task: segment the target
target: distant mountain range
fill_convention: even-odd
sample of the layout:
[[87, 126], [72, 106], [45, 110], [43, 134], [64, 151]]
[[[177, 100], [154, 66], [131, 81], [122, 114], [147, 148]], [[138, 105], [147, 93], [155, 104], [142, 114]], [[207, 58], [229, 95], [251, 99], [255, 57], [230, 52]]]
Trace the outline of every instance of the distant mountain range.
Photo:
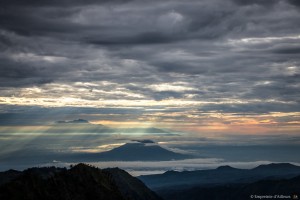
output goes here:
[[99, 133], [103, 134], [108, 133], [106, 134], [113, 133], [134, 134], [139, 134], [170, 135], [179, 135], [175, 133], [170, 133], [169, 131], [156, 128], [152, 127], [144, 128], [113, 128], [100, 124], [93, 124], [88, 121], [89, 120], [81, 119], [75, 119], [77, 120], [61, 121], [57, 121], [53, 124], [50, 127], [46, 132], [49, 133]]
[[134, 143], [128, 143], [121, 146], [106, 152], [100, 153], [99, 152], [98, 158], [101, 160], [113, 160], [134, 161], [152, 161], [173, 160], [178, 160], [182, 159], [191, 158], [191, 156], [174, 152], [166, 149], [156, 144]]
[[133, 143], [127, 143], [119, 147], [113, 149], [109, 151], [98, 153], [84, 153], [73, 155], [74, 160], [80, 159], [86, 161], [157, 161], [174, 160], [178, 160], [192, 158], [192, 156], [190, 155], [178, 153], [168, 150], [156, 144], [152, 141], [148, 140], [140, 141]]
[[167, 188], [184, 187], [188, 187], [198, 185], [217, 185], [231, 183], [249, 183], [263, 179], [291, 178], [297, 175], [300, 175], [300, 167], [287, 163], [281, 163], [279, 164], [275, 164], [261, 165], [255, 168], [251, 169], [239, 169], [228, 166], [222, 166], [215, 169], [207, 170], [185, 171], [181, 172], [173, 171], [168, 171], [163, 174], [151, 175], [144, 175], [139, 177], [148, 187], [157, 190]]
[[289, 179], [263, 180], [262, 180], [251, 183], [235, 184], [226, 184], [214, 186], [208, 186], [204, 187], [198, 186], [187, 188], [172, 190], [161, 190], [158, 194], [166, 200], [206, 200], [210, 199], [217, 200], [233, 200], [268, 199], [276, 200], [279, 199], [292, 199], [296, 200], [300, 199], [300, 176]]
[[123, 170], [116, 168], [103, 170], [83, 164], [78, 164], [70, 169], [50, 167], [46, 168], [34, 168], [28, 169], [22, 172], [16, 171], [9, 171], [0, 173], [0, 178], [1, 182], [0, 187], [0, 199], [7, 200], [18, 200], [22, 199], [39, 200], [103, 200], [158, 200], [162, 199], [159, 197], [145, 186], [141, 181], [133, 177]]
[[67, 133], [101, 133], [101, 134], [105, 133], [109, 134], [114, 132], [114, 130], [106, 126], [99, 124], [92, 124], [87, 121], [88, 120], [79, 119], [78, 120], [66, 121], [58, 121], [49, 127], [49, 129], [45, 132], [50, 133], [62, 133], [60, 134]]
[[148, 187], [155, 191], [166, 200], [203, 199], [250, 199], [250, 194], [271, 194], [275, 195], [282, 194], [289, 195], [294, 194], [299, 195], [300, 187], [300, 167], [287, 163], [282, 163], [278, 164], [261, 165], [252, 169], [238, 169], [228, 166], [222, 166], [212, 170], [182, 171], [184, 172], [168, 171], [163, 174], [139, 176], [139, 179], [143, 181]]

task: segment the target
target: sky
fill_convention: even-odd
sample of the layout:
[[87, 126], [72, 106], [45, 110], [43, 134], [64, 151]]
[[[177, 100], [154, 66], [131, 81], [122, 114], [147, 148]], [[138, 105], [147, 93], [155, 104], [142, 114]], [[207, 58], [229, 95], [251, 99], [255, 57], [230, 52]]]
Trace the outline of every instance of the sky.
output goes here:
[[156, 126], [195, 132], [205, 132], [288, 133], [299, 133], [299, 103], [300, 5], [298, 1], [289, 0], [249, 1], [245, 0], [169, 1], [123, 1], [119, 0], [107, 1], [35, 1], [10, 0], [1, 2], [0, 28], [1, 68], [0, 82], [1, 126], [46, 124], [61, 119], [83, 118], [97, 124], [134, 127], [139, 126]]
[[[49, 132], [58, 121], [87, 120], [89, 125], [102, 125], [114, 128], [141, 128], [154, 127], [177, 133], [185, 139], [179, 139], [173, 135], [173, 139], [155, 136], [146, 137], [163, 143], [172, 145], [184, 140], [188, 144], [192, 141], [213, 141], [218, 144], [226, 140], [232, 143], [252, 141], [256, 144], [260, 144], [260, 138], [269, 143], [282, 141], [286, 144], [300, 142], [300, 1], [294, 0], [167, 0], [163, 1], [127, 0], [75, 0], [71, 1], [67, 0], [1, 0], [0, 5], [0, 127], [2, 150], [9, 147], [21, 149], [27, 142], [28, 133]], [[98, 145], [117, 144], [122, 143], [114, 136], [92, 141], [87, 139], [86, 145], [99, 141]], [[47, 145], [41, 141], [39, 145]]]

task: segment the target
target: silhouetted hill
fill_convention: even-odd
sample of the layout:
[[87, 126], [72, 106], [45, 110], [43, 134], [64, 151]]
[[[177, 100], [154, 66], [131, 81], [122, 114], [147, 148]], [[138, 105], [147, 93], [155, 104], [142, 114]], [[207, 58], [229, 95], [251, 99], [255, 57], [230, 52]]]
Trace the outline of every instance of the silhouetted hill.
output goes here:
[[159, 200], [160, 198], [153, 192], [146, 187], [142, 182], [120, 169], [111, 169], [103, 170], [83, 164], [78, 164], [70, 169], [50, 167], [38, 168], [32, 168], [24, 171], [13, 179], [6, 183], [0, 186], [0, 199], [11, 200], [27, 199], [34, 200], [92, 200], [96, 199], [103, 200], [135, 200], [139, 199], [144, 200]]
[[[159, 194], [166, 200], [205, 200], [209, 199], [218, 200], [236, 200], [259, 199], [292, 199], [293, 195], [297, 195], [299, 198], [300, 190], [300, 176], [290, 179], [268, 180], [263, 180], [256, 182], [248, 184], [229, 184], [214, 186], [209, 186], [203, 187], [199, 186], [186, 189], [166, 190], [161, 190]], [[268, 196], [268, 198], [262, 198], [259, 196]]]
[[230, 166], [226, 165], [227, 166], [221, 166], [216, 169], [216, 170], [223, 171], [234, 171], [239, 169], [235, 168], [234, 168]]
[[4, 172], [0, 172], [0, 185], [1, 185], [10, 181], [14, 179], [20, 175], [22, 174], [22, 172], [15, 170], [10, 169], [10, 170]]
[[[54, 154], [49, 154], [46, 156], [41, 152], [35, 152], [35, 159], [41, 162], [51, 162], [54, 160], [58, 160], [64, 162], [76, 163], [81, 162], [86, 162], [109, 161], [153, 161], [176, 160], [180, 160], [182, 159], [195, 158], [191, 155], [183, 154], [174, 152], [166, 149], [154, 143], [150, 143], [150, 141], [140, 141], [142, 142], [128, 143], [121, 146], [105, 152], [93, 153], [95, 152], [87, 152], [63, 153], [65, 152]], [[27, 154], [26, 150], [19, 152], [19, 160], [15, 161], [26, 162]]]
[[114, 130], [119, 132], [126, 133], [148, 133], [159, 134], [157, 133], [164, 134], [162, 133], [166, 134], [170, 134], [171, 133], [165, 130], [160, 129], [152, 127], [148, 127], [150, 128], [128, 128], [120, 129], [116, 129]]
[[272, 164], [261, 165], [257, 167], [252, 169], [254, 171], [264, 171], [268, 172], [273, 171], [273, 172], [278, 171], [280, 172], [285, 170], [290, 172], [293, 171], [297, 171], [298, 173], [299, 169], [299, 166], [296, 166], [289, 163], [270, 163]]
[[129, 174], [125, 171], [118, 168], [111, 168], [107, 169], [104, 169], [104, 171], [109, 173], [113, 178], [114, 179], [117, 186], [123, 195], [130, 199], [141, 200], [154, 200], [161, 199], [155, 193], [147, 188], [143, 182], [136, 178], [134, 178]]
[[139, 142], [137, 143], [127, 143], [121, 146], [105, 152], [97, 153], [78, 153], [68, 157], [69, 161], [75, 162], [84, 160], [85, 162], [94, 161], [154, 161], [173, 160], [177, 160], [191, 158], [193, 157], [190, 155], [182, 154], [173, 152], [169, 150], [165, 149], [158, 145], [153, 143], [143, 143]]
[[103, 133], [101, 134], [109, 133], [113, 133], [138, 134], [165, 135], [178, 135], [169, 132], [166, 130], [164, 130], [152, 127], [146, 128], [113, 128], [100, 124], [93, 124], [88, 121], [89, 120], [81, 119], [74, 119], [76, 120], [62, 121], [57, 121], [45, 132], [52, 133]]
[[[63, 121], [58, 121], [55, 123], [60, 124], [78, 124], [76, 123], [83, 124], [89, 124], [89, 121], [84, 119], [75, 119], [77, 120]], [[99, 125], [102, 126], [104, 125]]]
[[110, 133], [114, 132], [114, 130], [108, 127], [101, 124], [93, 124], [86, 120], [82, 119], [76, 119], [78, 120], [64, 121], [57, 121], [51, 126], [49, 128], [46, 132], [49, 133], [91, 133], [97, 133], [101, 134]]
[[222, 166], [216, 169], [210, 170], [201, 170], [191, 171], [175, 172], [173, 171], [162, 174], [141, 176], [139, 178], [150, 188], [154, 190], [162, 190], [165, 188], [181, 188], [185, 187], [185, 188], [202, 185], [220, 185], [224, 184], [245, 183], [249, 183], [263, 179], [291, 178], [300, 175], [300, 167], [285, 163], [280, 164], [276, 164], [262, 165], [250, 170], [246, 169], [239, 169], [233, 168], [229, 166]]
[[152, 161], [173, 160], [178, 160], [182, 159], [191, 158], [191, 156], [189, 155], [182, 154], [173, 152], [169, 150], [163, 148], [158, 145], [154, 144], [149, 145], [145, 143], [128, 143], [121, 146], [106, 152], [100, 153], [97, 156], [99, 160], [106, 160], [127, 161]]

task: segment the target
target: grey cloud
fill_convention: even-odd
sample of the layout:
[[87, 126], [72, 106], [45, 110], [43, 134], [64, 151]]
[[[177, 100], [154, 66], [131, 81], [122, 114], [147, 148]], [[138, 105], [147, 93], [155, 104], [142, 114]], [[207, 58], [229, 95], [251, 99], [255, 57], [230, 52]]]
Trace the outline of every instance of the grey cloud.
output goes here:
[[[58, 97], [60, 93], [46, 84], [53, 83], [71, 85], [76, 82], [108, 81], [116, 85], [96, 86], [83, 89], [94, 90], [112, 91], [122, 87], [125, 91], [142, 95], [141, 99], [159, 100], [172, 98], [177, 99], [183, 98], [188, 94], [194, 94], [192, 100], [211, 101], [219, 102], [226, 98], [245, 100], [257, 99], [259, 100], [272, 99], [295, 103], [299, 101], [297, 89], [300, 61], [297, 35], [300, 31], [298, 24], [300, 19], [298, 11], [293, 5], [297, 5], [297, 1], [248, 1], [244, 0], [224, 1], [219, 0], [209, 1], [156, 1], [152, 2], [128, 1], [42, 1], [28, 1], [25, 6], [24, 1], [1, 1], [7, 8], [0, 11], [0, 38], [1, 58], [0, 74], [1, 94], [12, 97], [14, 88], [37, 86], [53, 93]], [[171, 84], [175, 82], [183, 82], [196, 91], [154, 91], [148, 88], [149, 84]], [[122, 94], [107, 94], [94, 92], [81, 98], [90, 100], [107, 99], [139, 99]], [[266, 107], [271, 110], [279, 110], [281, 105]], [[119, 114], [128, 114], [129, 110], [121, 110]], [[72, 95], [74, 91], [64, 91], [66, 95]], [[234, 108], [235, 112], [239, 110], [243, 112], [243, 108]], [[272, 84], [263, 85], [266, 81]], [[84, 88], [74, 87], [74, 90]], [[146, 112], [139, 110], [139, 114]]]
[[300, 110], [295, 108], [296, 103], [292, 104], [278, 103], [263, 102], [261, 103], [257, 103], [237, 104], [225, 104], [221, 105], [215, 104], [203, 106], [198, 110], [201, 111], [216, 111], [222, 113], [253, 113], [260, 114], [274, 112], [299, 112]]
[[21, 0], [5, 0], [1, 2], [2, 5], [7, 6], [50, 6], [64, 6], [69, 5], [73, 6], [95, 4], [114, 3], [123, 3], [131, 1], [129, 0], [98, 0], [100, 1], [94, 0], [71, 0], [73, 1], [67, 0], [47, 0], [43, 1], [33, 0], [29, 0], [25, 2]]
[[52, 82], [53, 78], [54, 77], [49, 77], [45, 72], [49, 70], [46, 68], [41, 68], [23, 63], [22, 63], [0, 58], [0, 63], [1, 61], [2, 66], [0, 69], [0, 82], [2, 87], [5, 86], [10, 86], [14, 87], [32, 85], [36, 85], [48, 83]]
[[153, 95], [151, 95], [155, 100], [159, 100], [173, 98], [179, 98], [183, 97], [184, 93], [185, 94], [187, 93], [181, 92], [168, 91], [164, 91], [162, 92], [155, 92], [151, 94]]
[[289, 3], [295, 6], [300, 7], [300, 2], [297, 0], [288, 0]]
[[245, 93], [245, 97], [251, 98], [255, 97], [263, 99], [268, 99], [298, 102], [299, 98], [299, 95], [297, 91], [299, 89], [294, 85], [297, 84], [299, 78], [299, 74], [293, 74], [295, 75], [285, 76], [276, 76], [269, 79], [274, 81], [274, 83], [263, 85], [254, 86], [248, 93]]
[[[45, 7], [39, 8], [32, 12], [32, 8], [22, 5], [8, 8], [6, 12], [1, 13], [2, 27], [26, 35], [39, 35], [39, 34], [63, 38], [72, 38], [96, 44], [118, 44], [122, 45], [126, 44], [161, 43], [191, 39], [213, 39], [218, 38], [229, 33], [236, 34], [238, 30], [245, 33], [248, 31], [245, 23], [251, 23], [254, 25], [262, 24], [266, 26], [264, 31], [272, 27], [262, 21], [257, 20], [272, 12], [273, 8], [265, 14], [260, 13], [259, 9], [253, 7], [253, 13], [247, 12], [247, 9], [242, 8], [238, 9], [227, 2], [218, 1], [204, 2], [201, 3], [197, 2], [183, 4], [177, 1], [168, 1], [166, 5], [155, 1], [153, 7], [144, 7], [139, 3], [133, 1], [126, 4], [115, 4], [115, 7], [124, 9], [126, 11], [107, 6], [106, 12], [108, 16], [112, 16], [106, 22], [100, 18], [93, 24], [83, 24], [71, 20], [77, 17], [86, 17], [91, 20], [98, 19], [89, 12], [82, 12], [86, 9], [90, 9], [90, 7], [78, 7], [75, 0], [73, 6], [57, 8], [54, 9], [45, 3]], [[90, 3], [89, 2], [78, 1], [84, 6]], [[273, 1], [256, 1], [259, 2], [275, 2]], [[94, 12], [97, 15], [102, 16], [101, 13]], [[102, 6], [101, 2], [98, 6]], [[142, 8], [140, 12], [138, 8]], [[103, 12], [106, 10], [98, 10]], [[246, 15], [251, 17], [246, 18]], [[175, 25], [172, 28], [171, 24]], [[271, 19], [264, 19], [266, 21]], [[53, 4], [56, 4], [54, 0]]]
[[263, 5], [267, 6], [265, 5], [271, 5], [279, 2], [281, 0], [267, 0], [263, 1], [259, 0], [231, 0], [235, 3], [239, 5]]
[[172, 36], [168, 36], [158, 32], [146, 32], [144, 33], [139, 33], [139, 34], [128, 37], [106, 38], [108, 39], [102, 40], [87, 40], [88, 43], [99, 45], [135, 45], [154, 44], [169, 43], [176, 40], [175, 38], [172, 38]]
[[300, 54], [300, 47], [298, 46], [292, 46], [290, 47], [286, 47], [278, 48], [273, 50], [274, 53], [283, 54]]

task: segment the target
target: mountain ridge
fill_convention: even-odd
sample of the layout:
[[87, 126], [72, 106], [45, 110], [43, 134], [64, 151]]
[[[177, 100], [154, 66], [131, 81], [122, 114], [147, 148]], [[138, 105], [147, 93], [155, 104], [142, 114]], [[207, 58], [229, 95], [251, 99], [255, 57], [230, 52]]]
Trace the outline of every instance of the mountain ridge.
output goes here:
[[146, 143], [138, 142], [136, 143], [127, 143], [123, 145], [113, 149], [109, 151], [98, 153], [96, 155], [98, 160], [115, 161], [153, 161], [174, 160], [179, 160], [183, 159], [192, 158], [192, 156], [190, 155], [177, 153], [166, 149], [156, 144], [152, 143]]
[[210, 199], [219, 200], [225, 200], [258, 199], [264, 199], [262, 198], [271, 199], [299, 199], [300, 183], [300, 176], [296, 176], [296, 177], [288, 179], [262, 180], [257, 181], [252, 183], [236, 184], [212, 185], [203, 187], [199, 186], [192, 187], [188, 188], [177, 188], [174, 190], [162, 190], [158, 193], [166, 200], [187, 200], [185, 199], [202, 200]]
[[[138, 199], [143, 200], [161, 200], [161, 198], [148, 188], [139, 180], [133, 177], [126, 172], [117, 168], [113, 170], [102, 170], [92, 166], [80, 163], [69, 169], [52, 167], [32, 168], [25, 170], [18, 176], [1, 185], [0, 186], [0, 199], [11, 200], [25, 199], [38, 200], [42, 199], [47, 200], [62, 200], [73, 199], [88, 200], [92, 199], [107, 200], [134, 200]], [[133, 186], [132, 186], [128, 183], [133, 183]]]
[[97, 133], [101, 134], [110, 133], [116, 133], [135, 134], [137, 133], [141, 134], [170, 135], [179, 135], [170, 132], [167, 130], [157, 128], [153, 127], [139, 128], [114, 128], [101, 124], [95, 124], [90, 122], [90, 121], [83, 119], [75, 119], [73, 120], [61, 120], [54, 122], [46, 132], [49, 133]]
[[137, 177], [141, 180], [150, 188], [156, 191], [159, 190], [170, 187], [187, 187], [201, 185], [212, 185], [228, 183], [250, 183], [259, 180], [263, 179], [286, 178], [291, 178], [297, 175], [300, 175], [300, 166], [290, 164], [282, 163], [274, 163], [266, 165], [261, 165], [252, 169], [239, 169], [228, 166], [221, 166], [215, 169], [203, 170], [188, 171], [176, 172], [172, 171], [161, 174], [151, 175], [144, 175]]

